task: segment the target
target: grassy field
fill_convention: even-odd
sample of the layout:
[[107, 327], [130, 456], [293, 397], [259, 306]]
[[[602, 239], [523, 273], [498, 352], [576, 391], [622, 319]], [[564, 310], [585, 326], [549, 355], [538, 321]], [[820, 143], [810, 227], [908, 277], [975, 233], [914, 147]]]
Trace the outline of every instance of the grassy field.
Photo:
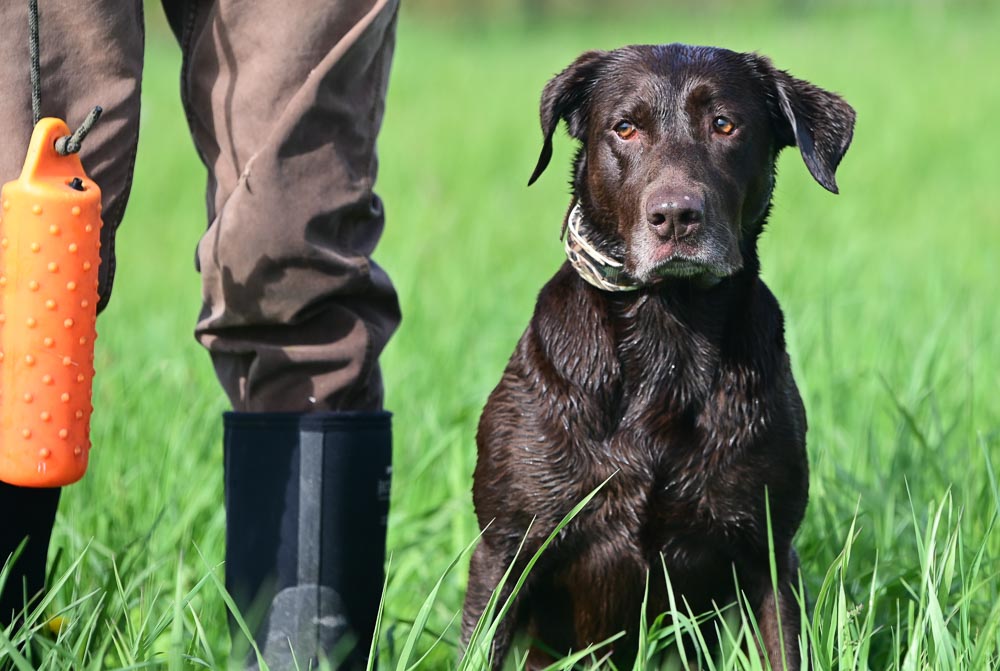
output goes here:
[[[585, 49], [637, 42], [693, 42], [762, 51], [795, 74], [842, 93], [858, 110], [858, 132], [838, 175], [842, 195], [836, 198], [815, 185], [793, 149], [782, 157], [775, 211], [762, 244], [764, 275], [786, 313], [790, 351], [810, 418], [811, 502], [796, 543], [814, 610], [807, 629], [814, 669], [1000, 668], [1000, 500], [996, 472], [1000, 465], [1000, 142], [996, 135], [1000, 13], [949, 12], [942, 6], [918, 11], [777, 14], [772, 12], [632, 13], [544, 22], [435, 20], [403, 14], [382, 142], [379, 191], [386, 201], [389, 226], [376, 258], [392, 274], [401, 294], [405, 322], [383, 357], [389, 408], [396, 413], [394, 478], [389, 543], [392, 559], [382, 627], [381, 668], [409, 668], [445, 669], [456, 666], [457, 614], [464, 594], [465, 561], [445, 573], [477, 533], [469, 495], [477, 415], [531, 313], [536, 292], [562, 261], [558, 227], [567, 202], [569, 141], [561, 134], [552, 168], [531, 190], [524, 187], [540, 146], [536, 100], [545, 80]], [[55, 585], [45, 613], [67, 617], [57, 640], [39, 620], [32, 660], [9, 657], [12, 647], [1, 638], [0, 654], [24, 668], [221, 667], [227, 663], [229, 644], [220, 590], [223, 533], [220, 413], [227, 407], [206, 356], [190, 337], [200, 298], [192, 252], [203, 227], [203, 171], [188, 139], [176, 94], [179, 55], [166, 34], [149, 35], [142, 142], [131, 203], [119, 239], [119, 267], [114, 300], [100, 320], [92, 464], [85, 481], [65, 491], [53, 543]], [[705, 668], [753, 668], [736, 655]], [[413, 621], [427, 619], [412, 638]]]

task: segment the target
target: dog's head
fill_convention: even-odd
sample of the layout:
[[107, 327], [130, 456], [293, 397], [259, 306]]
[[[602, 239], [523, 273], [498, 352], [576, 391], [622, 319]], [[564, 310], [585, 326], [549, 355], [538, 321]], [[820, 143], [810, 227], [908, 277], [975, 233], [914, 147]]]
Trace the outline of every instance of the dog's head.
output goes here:
[[584, 215], [606, 249], [623, 260], [627, 272], [641, 283], [653, 283], [664, 277], [713, 279], [730, 276], [749, 264], [756, 264], [756, 240], [768, 212], [774, 183], [774, 161], [782, 147], [797, 145], [812, 176], [825, 188], [836, 194], [835, 171], [851, 141], [856, 113], [841, 97], [778, 70], [765, 57], [720, 49], [672, 44], [663, 46], [632, 46], [609, 52], [589, 51], [548, 82], [542, 95], [541, 112], [544, 146], [529, 185], [544, 171], [552, 155], [552, 137], [560, 119], [565, 120], [570, 135], [582, 142], [574, 167], [573, 186]]

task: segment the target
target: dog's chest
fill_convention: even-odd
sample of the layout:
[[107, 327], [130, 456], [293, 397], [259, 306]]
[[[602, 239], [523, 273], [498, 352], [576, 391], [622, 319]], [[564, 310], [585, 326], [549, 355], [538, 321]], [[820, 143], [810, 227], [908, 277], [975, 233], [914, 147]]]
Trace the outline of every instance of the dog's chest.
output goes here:
[[693, 547], [720, 546], [760, 534], [756, 521], [760, 512], [754, 504], [761, 481], [753, 459], [741, 451], [745, 446], [733, 445], [731, 455], [706, 455], [695, 427], [687, 426], [668, 435], [651, 435], [642, 431], [624, 430], [607, 443], [604, 454], [609, 458], [600, 467], [594, 466], [595, 480], [609, 479], [595, 499], [592, 522], [605, 528], [619, 530], [615, 534], [634, 552], [653, 557], [665, 551], [680, 553], [699, 552]]
[[703, 364], [694, 356], [684, 360], [659, 359], [666, 363], [655, 370], [646, 369], [631, 385], [625, 382], [616, 430], [598, 445], [583, 447], [579, 452], [594, 460], [595, 480], [609, 478], [606, 495], [598, 497], [596, 514], [601, 523], [622, 530], [620, 537], [633, 545], [632, 550], [653, 556], [666, 552], [681, 556], [760, 535], [758, 501], [767, 452], [757, 448], [768, 426], [766, 397], [760, 393], [758, 375], [748, 367], [718, 365], [711, 375], [698, 376], [691, 369]]

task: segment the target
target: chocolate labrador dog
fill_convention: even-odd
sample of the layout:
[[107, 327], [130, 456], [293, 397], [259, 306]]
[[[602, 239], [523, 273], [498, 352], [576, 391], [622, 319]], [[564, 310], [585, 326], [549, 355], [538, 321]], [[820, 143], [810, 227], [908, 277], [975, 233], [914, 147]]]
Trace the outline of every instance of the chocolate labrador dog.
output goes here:
[[[630, 667], [637, 650], [636, 631], [646, 589], [649, 620], [669, 609], [664, 568], [679, 604], [697, 614], [733, 603], [750, 604], [759, 629], [757, 648], [775, 668], [799, 669], [799, 604], [794, 593], [798, 563], [791, 543], [807, 504], [806, 417], [785, 350], [782, 311], [760, 277], [757, 243], [768, 215], [775, 181], [775, 159], [783, 147], [796, 145], [815, 181], [836, 194], [835, 171], [852, 138], [855, 112], [842, 98], [775, 68], [765, 56], [673, 44], [586, 52], [545, 86], [540, 106], [544, 144], [531, 183], [544, 171], [552, 154], [552, 136], [561, 119], [580, 145], [572, 171], [573, 200], [565, 223], [569, 259], [541, 291], [533, 317], [486, 406], [479, 425], [474, 501], [483, 536], [472, 558], [462, 625], [466, 641], [508, 565], [516, 576], [565, 515], [601, 483], [605, 485], [542, 555], [494, 638], [494, 666], [499, 669], [516, 629], [525, 629], [536, 642], [528, 666], [544, 664], [543, 648], [560, 653], [597, 643], [625, 630], [610, 653], [618, 668]], [[777, 584], [771, 583], [768, 525], [776, 554]], [[510, 595], [511, 579], [500, 595]]]

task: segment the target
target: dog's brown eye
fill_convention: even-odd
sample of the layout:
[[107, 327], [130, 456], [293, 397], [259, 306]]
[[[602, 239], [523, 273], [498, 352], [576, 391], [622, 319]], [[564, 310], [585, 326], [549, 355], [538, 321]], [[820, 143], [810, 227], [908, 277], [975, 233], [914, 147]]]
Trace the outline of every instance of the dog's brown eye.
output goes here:
[[726, 135], [731, 135], [736, 128], [734, 123], [729, 119], [723, 116], [714, 117], [713, 124], [713, 129], [718, 133]]
[[638, 129], [631, 123], [627, 121], [623, 121], [616, 125], [614, 129], [619, 137], [624, 140], [631, 140], [636, 136]]

